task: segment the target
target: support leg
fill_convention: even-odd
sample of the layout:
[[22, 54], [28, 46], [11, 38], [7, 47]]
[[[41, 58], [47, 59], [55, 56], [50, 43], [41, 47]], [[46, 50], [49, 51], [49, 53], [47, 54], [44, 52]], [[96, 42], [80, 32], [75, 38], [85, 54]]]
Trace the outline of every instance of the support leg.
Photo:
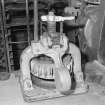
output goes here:
[[83, 93], [87, 91], [88, 90], [88, 86], [86, 85], [84, 81], [83, 74], [81, 66], [81, 55], [80, 51], [78, 47], [71, 43], [69, 45], [69, 54], [70, 52], [74, 60], [74, 71], [73, 69], [74, 73], [76, 82], [76, 86], [75, 93]]
[[26, 48], [23, 52], [20, 58], [20, 62], [21, 76], [21, 81], [23, 88], [24, 91], [29, 91], [33, 89], [32, 84], [30, 73], [30, 64], [29, 66], [30, 62], [30, 61], [34, 56], [31, 50], [31, 47], [30, 46]]

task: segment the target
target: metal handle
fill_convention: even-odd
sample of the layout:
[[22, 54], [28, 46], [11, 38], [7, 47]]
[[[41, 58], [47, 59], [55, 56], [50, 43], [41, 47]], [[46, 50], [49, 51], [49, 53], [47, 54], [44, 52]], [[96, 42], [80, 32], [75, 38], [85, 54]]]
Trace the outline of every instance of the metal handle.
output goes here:
[[68, 20], [74, 20], [76, 18], [73, 16], [65, 17], [59, 16], [55, 16], [53, 12], [49, 12], [49, 14], [47, 15], [41, 16], [41, 20], [44, 21], [54, 22], [58, 22]]
[[58, 22], [68, 20], [74, 20], [76, 18], [72, 16], [68, 17], [56, 16], [41, 16], [41, 20], [44, 21], [49, 21]]

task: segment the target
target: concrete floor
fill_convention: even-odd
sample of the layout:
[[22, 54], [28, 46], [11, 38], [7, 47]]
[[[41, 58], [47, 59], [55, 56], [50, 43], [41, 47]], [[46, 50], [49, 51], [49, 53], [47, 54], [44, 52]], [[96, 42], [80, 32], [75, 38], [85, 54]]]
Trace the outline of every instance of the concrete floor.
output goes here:
[[12, 74], [10, 79], [6, 81], [0, 81], [0, 105], [105, 105], [105, 88], [102, 87], [96, 84], [89, 83], [90, 87], [89, 92], [85, 94], [79, 95], [73, 95], [65, 97], [53, 99], [41, 101], [30, 103], [28, 103], [24, 102], [21, 92], [20, 86], [17, 78], [15, 78], [14, 74]]

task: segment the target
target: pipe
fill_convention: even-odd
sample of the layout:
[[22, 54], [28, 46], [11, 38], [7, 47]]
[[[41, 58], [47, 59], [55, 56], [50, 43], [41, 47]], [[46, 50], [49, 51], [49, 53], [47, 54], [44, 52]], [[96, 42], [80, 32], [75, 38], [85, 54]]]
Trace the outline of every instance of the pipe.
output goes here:
[[38, 39], [38, 11], [37, 2], [38, 4], [37, 0], [34, 0], [34, 39], [37, 43]]
[[11, 73], [11, 68], [10, 64], [11, 66], [10, 62], [9, 58], [10, 60], [9, 54], [9, 50], [8, 41], [6, 36], [7, 32], [6, 25], [6, 20], [5, 7], [5, 3], [4, 2], [6, 1], [2, 0], [1, 0], [1, 4], [2, 14], [1, 19], [2, 17], [2, 23], [1, 28], [2, 26], [2, 32], [5, 44], [5, 48], [4, 48], [6, 55], [7, 60], [6, 61], [6, 67], [7, 65], [6, 69], [7, 68], [9, 73]]
[[30, 30], [29, 17], [29, 5], [27, 4], [29, 4], [28, 0], [26, 0], [26, 18], [27, 28], [28, 40], [28, 42], [29, 46], [31, 42], [30, 37]]

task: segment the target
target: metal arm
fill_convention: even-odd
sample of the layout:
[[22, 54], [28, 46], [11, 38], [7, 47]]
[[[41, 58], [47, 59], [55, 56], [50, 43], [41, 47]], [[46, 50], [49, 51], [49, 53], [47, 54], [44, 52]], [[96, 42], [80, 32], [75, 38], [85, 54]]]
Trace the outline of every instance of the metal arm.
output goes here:
[[74, 20], [76, 18], [73, 16], [65, 17], [59, 16], [55, 16], [53, 12], [49, 12], [49, 14], [44, 16], [41, 16], [41, 20], [43, 21], [54, 22], [59, 22], [67, 20]]

